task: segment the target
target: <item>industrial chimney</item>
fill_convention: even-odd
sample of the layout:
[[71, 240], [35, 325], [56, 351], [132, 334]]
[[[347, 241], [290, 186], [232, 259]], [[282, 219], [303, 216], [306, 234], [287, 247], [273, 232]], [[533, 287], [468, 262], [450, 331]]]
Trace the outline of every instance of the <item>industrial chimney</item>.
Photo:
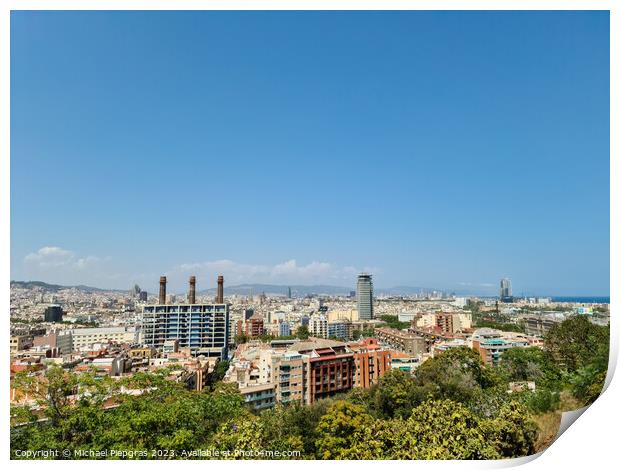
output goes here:
[[189, 279], [189, 295], [188, 300], [189, 304], [195, 304], [196, 302], [196, 277], [192, 275]]
[[166, 285], [167, 279], [166, 281], [166, 276], [162, 276], [160, 277], [159, 298], [159, 304], [162, 305], [166, 303]]
[[219, 303], [220, 304], [224, 303], [224, 277], [220, 274], [217, 279], [217, 297], [216, 295], [215, 303]]

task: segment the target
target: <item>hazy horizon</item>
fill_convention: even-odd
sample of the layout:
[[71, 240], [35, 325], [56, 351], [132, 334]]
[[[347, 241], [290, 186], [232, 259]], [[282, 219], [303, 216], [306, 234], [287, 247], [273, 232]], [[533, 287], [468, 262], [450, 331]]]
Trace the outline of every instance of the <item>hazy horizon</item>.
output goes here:
[[[420, 289], [427, 293], [433, 290], [437, 290], [448, 294], [477, 296], [484, 297], [497, 297], [498, 293], [493, 291], [498, 289], [490, 286], [485, 289], [481, 288], [477, 290], [462, 286], [454, 288], [440, 288], [432, 285], [418, 286], [404, 285], [380, 286], [374, 285], [375, 292], [379, 292], [403, 289]], [[356, 289], [356, 285], [312, 284], [298, 284], [248, 283], [241, 283], [237, 284], [226, 284], [225, 289], [234, 289], [246, 286], [270, 286], [284, 288], [306, 288], [319, 287], [342, 288], [344, 294]], [[587, 298], [610, 298], [609, 294], [594, 293], [566, 294], [548, 294], [540, 292], [513, 292], [516, 297], [551, 297], [560, 298], [564, 297]], [[43, 282], [47, 284], [68, 287], [82, 286], [113, 291], [131, 291], [134, 285], [121, 287], [102, 287], [94, 285], [82, 284], [67, 285], [51, 281], [43, 281], [39, 279], [11, 279], [11, 282]], [[188, 285], [179, 286], [180, 280], [172, 278], [172, 282], [168, 281], [168, 293], [176, 295], [187, 294]], [[149, 290], [143, 285], [139, 286], [151, 295], [155, 295], [158, 288], [158, 283], [148, 283]], [[197, 291], [198, 295], [208, 292], [216, 292], [216, 284], [212, 286], [198, 287]], [[255, 291], [253, 295], [259, 295], [261, 291]], [[323, 293], [316, 291], [317, 295]]]

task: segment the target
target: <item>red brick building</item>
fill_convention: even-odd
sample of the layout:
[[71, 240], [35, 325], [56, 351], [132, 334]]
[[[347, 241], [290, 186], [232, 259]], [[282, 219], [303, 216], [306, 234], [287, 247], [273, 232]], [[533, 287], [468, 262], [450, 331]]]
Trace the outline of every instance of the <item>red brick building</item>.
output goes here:
[[253, 338], [262, 336], [264, 333], [264, 321], [262, 317], [257, 316], [253, 316], [243, 323], [240, 319], [237, 323], [237, 335], [245, 334], [247, 336]]
[[310, 380], [308, 393], [309, 397], [309, 403], [313, 403], [318, 400], [323, 398], [330, 397], [336, 394], [350, 390], [353, 386], [354, 354], [346, 352], [345, 345], [334, 347], [315, 349], [309, 362], [310, 370]]

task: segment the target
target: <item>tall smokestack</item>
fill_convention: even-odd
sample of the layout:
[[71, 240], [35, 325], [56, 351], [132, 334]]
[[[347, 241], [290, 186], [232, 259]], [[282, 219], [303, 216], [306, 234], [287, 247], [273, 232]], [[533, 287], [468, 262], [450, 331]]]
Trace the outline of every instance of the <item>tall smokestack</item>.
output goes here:
[[188, 300], [189, 304], [195, 304], [196, 302], [196, 277], [192, 275], [189, 279], [189, 295]]
[[166, 303], [166, 285], [167, 279], [166, 281], [166, 276], [162, 276], [160, 277], [159, 298], [159, 304], [163, 305], [164, 304]]
[[217, 279], [217, 294], [216, 298], [215, 303], [224, 303], [224, 277], [220, 274]]

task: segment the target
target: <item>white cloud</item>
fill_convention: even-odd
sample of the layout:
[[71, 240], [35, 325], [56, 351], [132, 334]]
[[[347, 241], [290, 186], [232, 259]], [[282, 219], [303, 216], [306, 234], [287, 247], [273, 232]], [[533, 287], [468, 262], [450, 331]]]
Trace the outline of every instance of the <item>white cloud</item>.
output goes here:
[[172, 288], [177, 286], [185, 288], [187, 275], [197, 275], [202, 286], [214, 285], [217, 274], [223, 274], [228, 285], [248, 283], [283, 284], [326, 284], [348, 286], [354, 286], [358, 272], [366, 271], [375, 274], [380, 271], [376, 268], [367, 268], [359, 269], [353, 266], [340, 266], [326, 261], [313, 261], [303, 265], [294, 259], [272, 264], [249, 264], [226, 259], [180, 264], [155, 273], [128, 271], [123, 272], [122, 266], [111, 263], [111, 258], [92, 255], [83, 255], [58, 246], [45, 246], [25, 256], [20, 272], [16, 278], [33, 279], [67, 285], [87, 284], [97, 287], [107, 287], [126, 288], [136, 282], [147, 289], [157, 281], [159, 274], [167, 274]]
[[84, 258], [80, 258], [75, 261], [74, 266], [78, 269], [85, 269], [99, 262], [100, 260], [101, 259], [95, 256], [89, 255]]
[[223, 274], [229, 282], [234, 284], [245, 283], [297, 283], [301, 284], [341, 282], [349, 284], [354, 280], [359, 270], [351, 266], [340, 267], [332, 263], [315, 261], [300, 266], [294, 258], [274, 265], [252, 264], [246, 264], [228, 260], [219, 260], [182, 264], [176, 267], [173, 271], [197, 275], [204, 278], [214, 277], [218, 274]]
[[24, 262], [30, 266], [44, 270], [51, 268], [63, 268], [79, 270], [86, 269], [101, 260], [98, 257], [90, 255], [85, 257], [77, 257], [74, 252], [59, 247], [51, 246], [46, 246], [41, 248], [37, 251], [29, 254], [24, 258]]

